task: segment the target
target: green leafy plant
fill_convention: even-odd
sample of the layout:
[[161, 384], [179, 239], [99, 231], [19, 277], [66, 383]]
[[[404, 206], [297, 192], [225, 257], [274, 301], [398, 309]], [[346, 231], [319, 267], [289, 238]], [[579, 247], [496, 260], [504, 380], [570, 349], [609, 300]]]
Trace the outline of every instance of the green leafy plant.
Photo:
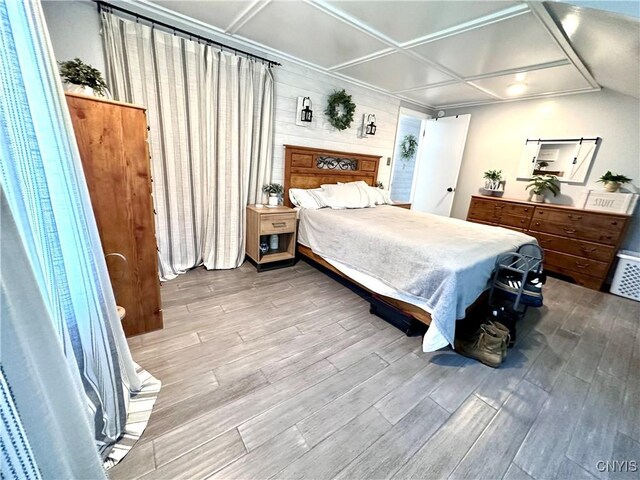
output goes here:
[[414, 158], [417, 151], [418, 144], [418, 140], [415, 135], [411, 134], [406, 134], [403, 138], [400, 144], [400, 158], [405, 165]]
[[611, 171], [607, 171], [604, 175], [601, 176], [598, 182], [604, 183], [613, 182], [617, 183], [621, 185], [623, 184], [630, 183], [632, 179], [623, 175], [618, 174], [614, 174], [613, 175]]
[[66, 82], [78, 85], [86, 86], [92, 88], [97, 94], [104, 95], [107, 86], [100, 71], [83, 62], [78, 57], [73, 60], [59, 62], [60, 67], [59, 69], [62, 79]]
[[351, 123], [352, 123], [356, 106], [352, 101], [352, 96], [347, 94], [343, 88], [341, 91], [334, 91], [328, 98], [327, 106], [324, 112], [328, 118], [331, 125], [338, 130], [342, 131], [350, 127]]
[[530, 183], [526, 186], [526, 190], [532, 189], [532, 192], [536, 195], [543, 195], [548, 189], [555, 197], [560, 191], [558, 184], [558, 178], [553, 175], [537, 175], [532, 177]]
[[538, 161], [537, 164], [537, 168], [542, 169], [540, 168], [545, 168], [550, 165], [549, 164], [549, 163], [545, 161]]
[[493, 181], [501, 181], [502, 179], [502, 174], [501, 170], [489, 170], [484, 172], [484, 176], [483, 178]]
[[271, 183], [263, 185], [262, 190], [265, 193], [271, 195], [281, 195], [284, 191], [284, 187], [280, 184], [274, 183]]

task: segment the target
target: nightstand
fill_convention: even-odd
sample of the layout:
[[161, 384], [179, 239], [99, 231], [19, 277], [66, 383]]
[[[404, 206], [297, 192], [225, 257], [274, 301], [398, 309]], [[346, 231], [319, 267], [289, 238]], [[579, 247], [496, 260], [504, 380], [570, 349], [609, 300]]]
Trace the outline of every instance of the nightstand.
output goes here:
[[[273, 207], [249, 205], [246, 211], [246, 254], [259, 271], [290, 266], [295, 263], [296, 235], [297, 222], [296, 213], [293, 209], [282, 206]], [[261, 243], [271, 246], [266, 252], [261, 250]], [[277, 248], [272, 249], [273, 244], [273, 235], [277, 236]]]
[[412, 203], [410, 202], [393, 202], [392, 206], [396, 206], [398, 207], [407, 209], [411, 209], [412, 205]]

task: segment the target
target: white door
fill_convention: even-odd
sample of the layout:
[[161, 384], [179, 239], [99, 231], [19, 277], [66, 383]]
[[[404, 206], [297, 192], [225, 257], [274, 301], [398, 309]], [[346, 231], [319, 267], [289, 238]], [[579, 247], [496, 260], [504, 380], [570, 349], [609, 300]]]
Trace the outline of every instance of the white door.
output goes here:
[[463, 154], [470, 120], [470, 114], [427, 120], [425, 124], [425, 130], [421, 153], [414, 178], [412, 209], [445, 216], [450, 215]]

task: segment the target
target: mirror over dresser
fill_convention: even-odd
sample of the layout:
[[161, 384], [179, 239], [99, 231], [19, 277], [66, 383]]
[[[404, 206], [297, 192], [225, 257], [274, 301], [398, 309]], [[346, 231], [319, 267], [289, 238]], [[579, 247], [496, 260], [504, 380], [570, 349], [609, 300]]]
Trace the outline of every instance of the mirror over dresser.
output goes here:
[[545, 252], [545, 269], [571, 278], [578, 284], [585, 287], [598, 290], [602, 288], [627, 228], [630, 219], [629, 215], [614, 213], [592, 211], [551, 204], [535, 204], [527, 201], [488, 197], [472, 196], [467, 217], [468, 221], [504, 227], [524, 232], [536, 238]]

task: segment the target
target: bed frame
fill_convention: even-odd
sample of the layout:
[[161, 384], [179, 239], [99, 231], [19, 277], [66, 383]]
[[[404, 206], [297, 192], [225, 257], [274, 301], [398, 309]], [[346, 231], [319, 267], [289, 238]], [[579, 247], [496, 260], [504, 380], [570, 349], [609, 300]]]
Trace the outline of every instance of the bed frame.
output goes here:
[[[382, 157], [378, 156], [289, 145], [285, 145], [285, 160], [284, 201], [286, 206], [292, 206], [288, 194], [289, 188], [300, 188], [307, 189], [318, 188], [323, 184], [334, 184], [338, 182], [350, 182], [362, 180], [372, 187], [377, 180], [379, 162]], [[309, 247], [297, 244], [298, 254], [327, 269], [367, 292], [377, 301], [394, 309], [400, 310], [404, 314], [426, 325], [431, 324], [431, 316], [423, 310], [411, 304], [375, 293], [361, 285], [342, 273], [321, 257], [313, 253]], [[376, 307], [372, 305], [372, 314]]]

